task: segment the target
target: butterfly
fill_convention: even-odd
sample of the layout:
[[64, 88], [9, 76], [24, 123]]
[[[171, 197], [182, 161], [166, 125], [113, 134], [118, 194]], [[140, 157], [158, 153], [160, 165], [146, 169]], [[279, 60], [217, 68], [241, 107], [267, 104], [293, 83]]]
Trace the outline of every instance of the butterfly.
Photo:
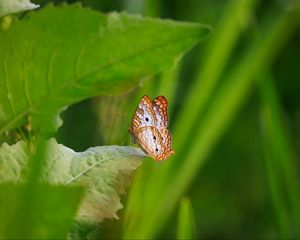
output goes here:
[[145, 95], [141, 99], [134, 113], [131, 121], [131, 125], [129, 131], [133, 139], [134, 143], [137, 143], [147, 155], [158, 161], [167, 159], [169, 156], [174, 154], [175, 152], [172, 148], [172, 139], [170, 131], [167, 129], [168, 125], [168, 115], [167, 110], [168, 102], [164, 96], [158, 96], [152, 101], [149, 96]]

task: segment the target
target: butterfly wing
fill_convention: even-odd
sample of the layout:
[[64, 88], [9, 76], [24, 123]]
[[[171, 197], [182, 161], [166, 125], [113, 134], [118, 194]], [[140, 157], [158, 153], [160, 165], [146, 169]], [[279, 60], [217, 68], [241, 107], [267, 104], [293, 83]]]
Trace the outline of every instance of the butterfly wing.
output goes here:
[[162, 127], [166, 128], [168, 125], [168, 117], [167, 108], [168, 104], [167, 99], [163, 96], [158, 96], [160, 97], [155, 98], [152, 103], [153, 103], [153, 108], [157, 121], [156, 126], [161, 127]]
[[164, 146], [164, 151], [162, 151], [161, 155], [161, 159], [165, 159], [174, 154], [175, 154], [175, 151], [173, 150], [172, 143], [172, 138], [171, 134], [169, 130], [165, 128], [163, 128], [159, 130], [161, 141], [162, 146]]
[[175, 153], [172, 148], [172, 144], [171, 135], [168, 129], [167, 130], [168, 122], [167, 106], [168, 104], [166, 98], [162, 96], [157, 97], [153, 101], [147, 96], [143, 96], [140, 101], [134, 113], [131, 123], [131, 127], [129, 130], [133, 138], [134, 142], [139, 144], [139, 145], [146, 154], [150, 156], [156, 160], [163, 160], [167, 158], [171, 155]]
[[146, 154], [152, 156], [150, 157], [156, 158], [156, 155], [160, 153], [161, 149], [159, 141], [157, 141], [159, 138], [159, 134], [158, 130], [154, 127], [150, 127], [152, 126], [148, 127], [139, 128], [136, 133], [136, 140], [142, 149]]
[[136, 140], [137, 142], [146, 154], [150, 156], [156, 160], [163, 160], [167, 158], [171, 155], [175, 153], [173, 149], [172, 150], [171, 140], [171, 136], [170, 132], [166, 129], [160, 129], [160, 130], [155, 127], [150, 126], [152, 127], [145, 127], [138, 129], [136, 136]]
[[147, 96], [146, 95], [142, 97], [134, 113], [131, 123], [132, 130], [143, 127], [154, 126], [156, 123], [156, 119], [155, 114], [153, 108], [151, 99]]

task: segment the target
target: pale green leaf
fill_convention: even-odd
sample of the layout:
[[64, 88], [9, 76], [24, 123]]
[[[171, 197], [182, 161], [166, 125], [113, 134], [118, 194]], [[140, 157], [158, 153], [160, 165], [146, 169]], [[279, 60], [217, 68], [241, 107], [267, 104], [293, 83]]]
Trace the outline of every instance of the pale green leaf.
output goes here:
[[[140, 149], [132, 147], [110, 146], [103, 146], [90, 148], [83, 152], [76, 152], [58, 143], [53, 138], [47, 142], [47, 158], [46, 165], [43, 172], [43, 179], [47, 182], [53, 184], [61, 184], [80, 185], [86, 187], [86, 194], [80, 207], [77, 219], [86, 222], [99, 222], [106, 218], [117, 218], [116, 212], [123, 207], [120, 201], [120, 195], [124, 194], [126, 188], [130, 182], [131, 173], [142, 163], [141, 159], [146, 156]], [[1, 182], [5, 182], [12, 181], [17, 183], [22, 181], [27, 174], [28, 153], [27, 146], [24, 142], [20, 142], [11, 146], [4, 144], [0, 147], [0, 160], [1, 166], [0, 170]]]
[[25, 177], [26, 170], [26, 166], [28, 162], [28, 152], [27, 145], [22, 141], [19, 142], [11, 146], [5, 143], [1, 145], [0, 150], [0, 183], [12, 181], [15, 182], [19, 181]]
[[0, 3], [0, 17], [10, 14], [11, 14], [28, 10], [34, 9], [39, 7], [39, 5], [32, 3], [28, 0], [1, 0]]

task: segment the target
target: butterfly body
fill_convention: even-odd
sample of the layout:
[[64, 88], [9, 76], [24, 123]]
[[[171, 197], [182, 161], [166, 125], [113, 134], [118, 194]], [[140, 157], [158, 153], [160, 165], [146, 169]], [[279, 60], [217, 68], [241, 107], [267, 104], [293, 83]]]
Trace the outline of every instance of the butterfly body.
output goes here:
[[163, 160], [167, 158], [171, 155], [175, 153], [172, 147], [172, 141], [170, 132], [167, 128], [168, 126], [167, 101], [164, 96], [160, 96], [156, 98], [152, 101], [149, 97], [145, 95], [141, 99], [134, 113], [129, 130], [135, 143], [137, 143], [147, 155], [151, 156], [154, 160]]

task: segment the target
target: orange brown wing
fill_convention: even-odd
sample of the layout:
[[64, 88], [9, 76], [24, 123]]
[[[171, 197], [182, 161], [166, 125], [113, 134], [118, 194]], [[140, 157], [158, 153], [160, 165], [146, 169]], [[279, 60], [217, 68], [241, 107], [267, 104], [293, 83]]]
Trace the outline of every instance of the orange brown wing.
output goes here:
[[154, 126], [156, 123], [156, 118], [155, 113], [153, 109], [152, 102], [148, 95], [146, 95], [142, 97], [136, 109], [132, 118], [131, 125], [131, 131], [135, 131], [135, 129], [143, 127], [152, 126]]
[[136, 140], [137, 142], [145, 153], [154, 159], [159, 161], [167, 159], [170, 155], [174, 154], [175, 152], [172, 148], [172, 142], [171, 135], [168, 129], [158, 129], [155, 127], [144, 127], [138, 129], [136, 135]]
[[160, 127], [164, 127], [165, 129], [168, 125], [168, 115], [167, 110], [168, 104], [167, 99], [163, 96], [159, 96], [153, 100], [153, 107], [157, 121], [156, 126]]

